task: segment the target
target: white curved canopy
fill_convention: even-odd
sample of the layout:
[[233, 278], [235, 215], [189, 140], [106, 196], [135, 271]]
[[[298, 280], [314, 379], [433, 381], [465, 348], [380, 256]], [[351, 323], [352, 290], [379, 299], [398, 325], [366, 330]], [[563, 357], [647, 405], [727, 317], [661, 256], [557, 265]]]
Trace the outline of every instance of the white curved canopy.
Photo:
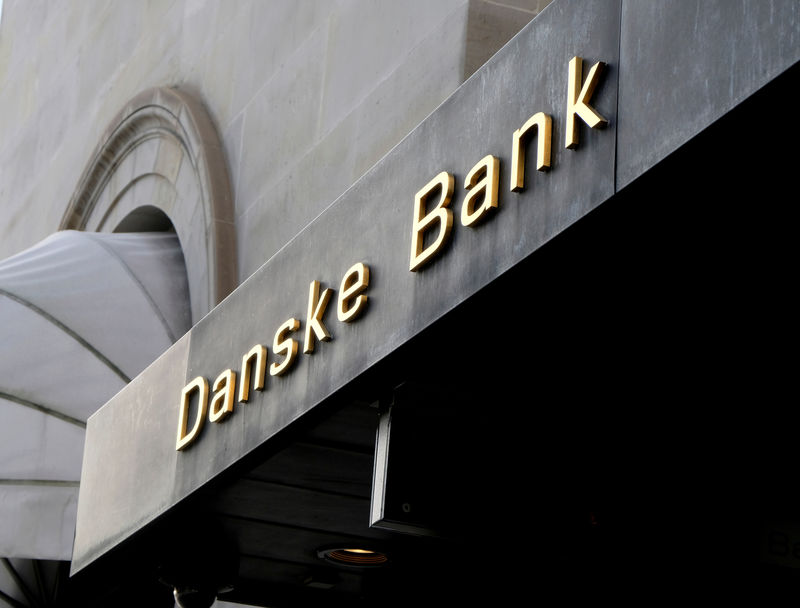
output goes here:
[[86, 419], [192, 326], [185, 265], [178, 238], [172, 233], [107, 234], [63, 231], [0, 263], [0, 491], [0, 556], [68, 560], [71, 556]]

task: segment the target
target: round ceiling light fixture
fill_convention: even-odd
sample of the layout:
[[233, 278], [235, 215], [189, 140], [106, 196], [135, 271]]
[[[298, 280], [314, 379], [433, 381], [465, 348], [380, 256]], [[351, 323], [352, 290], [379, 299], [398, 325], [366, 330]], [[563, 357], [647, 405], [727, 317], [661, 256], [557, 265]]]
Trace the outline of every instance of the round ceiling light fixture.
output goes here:
[[317, 550], [317, 556], [327, 562], [342, 566], [361, 568], [368, 568], [385, 566], [389, 561], [388, 556], [384, 553], [371, 548], [350, 546], [339, 546], [321, 548]]

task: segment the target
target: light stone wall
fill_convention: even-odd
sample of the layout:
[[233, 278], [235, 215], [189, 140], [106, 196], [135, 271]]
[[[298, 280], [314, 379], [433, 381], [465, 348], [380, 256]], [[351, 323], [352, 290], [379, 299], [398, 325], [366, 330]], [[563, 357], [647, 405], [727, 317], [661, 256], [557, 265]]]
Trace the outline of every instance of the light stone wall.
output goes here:
[[56, 230], [83, 169], [112, 118], [136, 93], [157, 86], [174, 86], [193, 94], [205, 103], [224, 143], [233, 188], [238, 246], [239, 282], [245, 279], [399, 141], [548, 2], [541, 0], [244, 0], [53, 1], [49, 0], [5, 0], [0, 28], [0, 259], [16, 253]]

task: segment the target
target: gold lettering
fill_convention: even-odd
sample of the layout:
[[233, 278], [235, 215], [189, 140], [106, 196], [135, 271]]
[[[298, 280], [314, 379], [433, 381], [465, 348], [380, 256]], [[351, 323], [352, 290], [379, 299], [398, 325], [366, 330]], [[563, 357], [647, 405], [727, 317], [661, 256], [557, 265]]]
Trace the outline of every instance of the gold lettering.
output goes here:
[[511, 191], [515, 192], [522, 191], [525, 187], [524, 179], [525, 173], [526, 146], [530, 138], [530, 134], [535, 127], [538, 135], [537, 148], [537, 171], [544, 171], [550, 169], [552, 126], [552, 118], [542, 112], [538, 112], [529, 118], [524, 125], [515, 131], [513, 135], [511, 167]]
[[[415, 195], [414, 211], [411, 242], [410, 271], [415, 272], [431, 259], [442, 247], [446, 241], [451, 231], [453, 219], [451, 210], [447, 208], [452, 198], [454, 187], [454, 176], [446, 172], [441, 172]], [[425, 249], [424, 244], [424, 234], [438, 223], [438, 233], [436, 239]], [[426, 203], [438, 189], [440, 193], [439, 200], [433, 209], [426, 213]]]
[[[208, 381], [203, 377], [197, 377], [184, 387], [181, 393], [181, 397], [178, 428], [176, 444], [176, 450], [180, 451], [186, 449], [196, 438], [202, 429], [206, 414], [208, 405]], [[187, 425], [188, 421], [190, 397], [194, 392], [198, 392], [198, 406], [197, 413], [194, 424], [190, 432], [187, 433]]]
[[[470, 170], [465, 179], [464, 184], [467, 193], [462, 206], [461, 215], [461, 221], [464, 226], [469, 226], [482, 219], [489, 210], [498, 207], [499, 159], [491, 155], [488, 155], [482, 159]], [[476, 197], [483, 191], [483, 200], [478, 208], [474, 209]]]
[[332, 337], [322, 322], [322, 318], [333, 292], [333, 289], [325, 289], [320, 296], [320, 285], [319, 281], [313, 280], [310, 285], [306, 328], [303, 352], [306, 354], [313, 353], [315, 345], [315, 335], [318, 340], [326, 341], [330, 341]]
[[286, 358], [279, 363], [277, 362], [270, 364], [270, 375], [275, 376], [280, 376], [287, 372], [293, 363], [296, 357], [298, 349], [298, 344], [296, 340], [286, 337], [286, 334], [293, 332], [300, 328], [300, 321], [294, 318], [290, 318], [281, 325], [276, 332], [273, 343], [273, 353], [276, 355], [282, 355]]
[[249, 395], [253, 363], [255, 360], [255, 374], [253, 378], [253, 390], [263, 390], [265, 381], [267, 350], [264, 346], [257, 344], [242, 358], [242, 366], [239, 391], [239, 402], [247, 402], [249, 399]]
[[235, 391], [236, 375], [233, 370], [227, 369], [218, 376], [213, 385], [214, 394], [211, 401], [209, 411], [209, 421], [217, 423], [221, 422], [233, 412], [233, 407]]
[[355, 263], [345, 274], [341, 283], [337, 309], [337, 316], [340, 322], [352, 322], [362, 313], [367, 303], [368, 299], [368, 295], [360, 295], [369, 286], [369, 267], [362, 263]]
[[589, 105], [592, 96], [605, 66], [605, 62], [598, 62], [592, 66], [582, 87], [581, 86], [582, 70], [582, 58], [576, 56], [569, 63], [567, 113], [565, 141], [565, 148], [576, 148], [579, 141], [578, 123], [575, 116], [580, 117], [590, 128], [601, 128], [607, 125], [608, 121]]

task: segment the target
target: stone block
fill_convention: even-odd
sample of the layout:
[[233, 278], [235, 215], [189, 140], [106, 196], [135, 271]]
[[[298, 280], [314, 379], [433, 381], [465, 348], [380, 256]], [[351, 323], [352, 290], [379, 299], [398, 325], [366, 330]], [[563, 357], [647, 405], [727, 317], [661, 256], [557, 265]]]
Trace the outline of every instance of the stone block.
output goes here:
[[247, 206], [285, 174], [315, 144], [317, 119], [322, 87], [325, 41], [319, 37], [310, 37], [261, 90], [245, 109], [240, 171], [237, 191], [240, 202]]
[[394, 71], [383, 80], [363, 101], [354, 112], [359, 117], [355, 145], [355, 161], [351, 177], [353, 182], [360, 177], [452, 93], [462, 83], [462, 69], [464, 58], [464, 41], [467, 24], [467, 11], [465, 5], [452, 12], [448, 18], [447, 27], [432, 31], [412, 49]]
[[[332, 17], [327, 51], [325, 56], [326, 72], [323, 104], [320, 114], [320, 132], [326, 133], [363, 101], [365, 97], [403, 62], [409, 51], [433, 32], [442, 33], [451, 26], [452, 16], [467, 5], [465, 0], [452, 0], [437, 2], [415, 0], [411, 2], [350, 2]], [[439, 67], [433, 64], [431, 70]]]
[[260, 198], [243, 213], [237, 213], [236, 221], [239, 244], [239, 270], [240, 282], [244, 280], [347, 189], [350, 184], [354, 163], [354, 139], [357, 117], [351, 114], [303, 157], [297, 160], [289, 172], [266, 190]]
[[528, 6], [518, 8], [511, 3], [501, 3], [485, 0], [469, 0], [469, 17], [466, 41], [466, 48], [464, 68], [464, 79], [468, 78], [533, 18], [539, 12], [529, 6], [538, 6], [540, 2], [517, 2]]

